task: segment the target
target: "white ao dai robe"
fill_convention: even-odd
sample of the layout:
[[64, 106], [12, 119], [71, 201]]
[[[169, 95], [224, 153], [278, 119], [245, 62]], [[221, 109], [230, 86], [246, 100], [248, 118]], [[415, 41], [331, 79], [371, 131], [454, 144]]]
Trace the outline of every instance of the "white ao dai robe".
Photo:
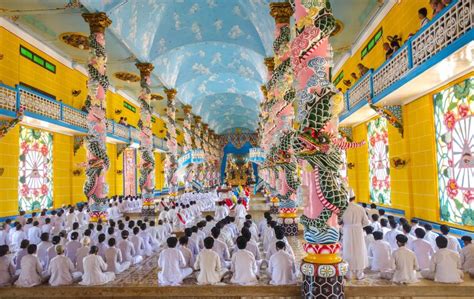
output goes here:
[[391, 249], [389, 243], [385, 241], [381, 240], [375, 240], [369, 247], [368, 254], [371, 261], [371, 270], [374, 271], [382, 271], [380, 272], [390, 271], [392, 266], [392, 262]]
[[21, 269], [20, 274], [18, 279], [15, 283], [16, 286], [23, 287], [31, 287], [42, 284], [43, 279], [43, 275], [42, 273], [43, 269], [39, 260], [36, 255], [28, 254], [21, 259]]
[[83, 262], [84, 266], [84, 273], [82, 277], [81, 285], [100, 285], [105, 284], [114, 280], [115, 278], [115, 273], [111, 272], [105, 272], [107, 269], [107, 265], [104, 261], [101, 256], [94, 254], [90, 254], [84, 258]]
[[414, 283], [418, 281], [416, 275], [416, 270], [418, 270], [418, 265], [415, 254], [410, 250], [404, 246], [396, 250], [392, 254], [393, 268], [395, 268], [393, 275], [392, 281], [398, 283]]
[[203, 249], [199, 254], [196, 259], [194, 266], [195, 270], [200, 270], [199, 275], [198, 273], [197, 280], [198, 284], [214, 284], [220, 282], [222, 275], [226, 272], [221, 267], [221, 263], [220, 258], [217, 253], [212, 250], [208, 249]]
[[12, 261], [12, 257], [8, 255], [7, 255], [0, 257], [0, 287], [6, 286], [10, 286], [12, 284], [14, 275], [15, 275], [15, 266], [14, 266]]
[[296, 269], [293, 257], [283, 250], [279, 250], [271, 256], [268, 266], [267, 270], [271, 278], [270, 284], [275, 285], [283, 285], [294, 284], [296, 281]]
[[467, 272], [471, 270], [471, 271], [474, 270], [474, 244], [468, 244], [468, 245], [464, 247], [461, 251], [460, 258], [461, 256], [461, 262], [463, 270]]
[[52, 286], [56, 286], [67, 285], [71, 284], [76, 281], [78, 281], [81, 276], [81, 272], [75, 272], [75, 268], [73, 264], [68, 257], [62, 255], [58, 255], [51, 260], [48, 267], [48, 274], [50, 274], [49, 284]]
[[342, 218], [344, 224], [343, 227], [343, 258], [348, 262], [350, 271], [361, 271], [368, 266], [368, 259], [363, 232], [363, 227], [369, 225], [369, 221], [365, 212], [364, 208], [352, 202], [350, 202]]
[[459, 269], [461, 269], [461, 262], [459, 254], [455, 251], [451, 250], [447, 248], [443, 248], [438, 250], [432, 257], [430, 267], [428, 271], [422, 271], [422, 276], [427, 279], [434, 279], [434, 281], [444, 283], [459, 283], [463, 282], [463, 272]]
[[231, 265], [231, 270], [233, 274], [231, 282], [235, 284], [246, 285], [255, 285], [258, 281], [257, 277], [258, 273], [258, 270], [255, 258], [253, 254], [249, 251], [244, 249], [240, 249], [232, 256]]
[[418, 263], [421, 270], [430, 268], [430, 261], [433, 255], [434, 255], [434, 251], [431, 245], [427, 240], [421, 239], [417, 239], [413, 241], [411, 245], [414, 252], [417, 258]]
[[107, 266], [107, 270], [108, 272], [112, 272], [116, 274], [118, 274], [126, 270], [130, 267], [130, 262], [128, 261], [123, 261], [122, 263], [122, 255], [120, 249], [113, 247], [109, 247], [105, 252]]
[[159, 271], [158, 276], [158, 280], [159, 284], [163, 286], [172, 285], [179, 285], [185, 277], [189, 276], [192, 272], [193, 269], [185, 267], [185, 261], [183, 256], [179, 249], [175, 248], [168, 248], [163, 250], [160, 254], [158, 261], [158, 265], [161, 270]]

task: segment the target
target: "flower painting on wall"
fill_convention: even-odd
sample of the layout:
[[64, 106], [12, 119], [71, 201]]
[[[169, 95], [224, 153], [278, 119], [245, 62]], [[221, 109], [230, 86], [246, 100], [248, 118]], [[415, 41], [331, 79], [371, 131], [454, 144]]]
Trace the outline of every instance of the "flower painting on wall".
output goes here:
[[124, 191], [124, 195], [136, 196], [137, 190], [137, 178], [136, 155], [136, 150], [133, 148], [127, 148], [123, 153], [123, 160], [124, 166], [123, 164]]
[[28, 128], [20, 126], [20, 136], [19, 141], [20, 145], [19, 166], [19, 188], [18, 186], [19, 210], [26, 211], [37, 210], [45, 208], [51, 208], [53, 205], [53, 136], [51, 133], [37, 129]]
[[387, 205], [391, 205], [390, 190], [390, 169], [389, 154], [388, 137], [387, 120], [381, 117], [368, 123], [368, 137], [369, 143], [368, 147], [369, 151], [368, 155], [369, 157], [369, 174], [370, 196], [371, 202]]
[[474, 129], [474, 76], [439, 93], [434, 96], [434, 105], [436, 137], [439, 198], [440, 202], [440, 216], [442, 221], [465, 225], [474, 225]]

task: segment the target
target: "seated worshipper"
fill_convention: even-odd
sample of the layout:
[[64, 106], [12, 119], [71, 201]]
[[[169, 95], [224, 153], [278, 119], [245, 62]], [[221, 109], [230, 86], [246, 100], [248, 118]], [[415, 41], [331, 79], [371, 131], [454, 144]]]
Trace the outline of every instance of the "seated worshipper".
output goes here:
[[17, 223], [15, 227], [15, 229], [11, 236], [11, 238], [12, 252], [16, 252], [20, 250], [20, 246], [22, 241], [25, 239], [27, 239], [27, 235], [25, 233], [22, 229], [22, 225], [18, 223]]
[[447, 248], [452, 250], [458, 253], [458, 255], [461, 251], [461, 248], [457, 238], [451, 235], [449, 235], [450, 229], [450, 227], [446, 225], [441, 225], [440, 228], [440, 230], [443, 235], [448, 241], [448, 243]]
[[269, 261], [272, 255], [277, 252], [276, 246], [276, 242], [281, 241], [283, 241], [286, 245], [284, 249], [294, 260], [295, 256], [293, 250], [284, 234], [284, 229], [280, 226], [275, 226], [275, 236], [274, 240], [270, 242], [270, 245], [266, 253], [266, 260]]
[[372, 219], [372, 215], [377, 214], [378, 216], [378, 212], [376, 204], [372, 203], [370, 204], [370, 208], [367, 212], [368, 214], [368, 218], [371, 219]]
[[20, 250], [15, 254], [14, 261], [16, 268], [17, 273], [19, 273], [19, 271], [21, 268], [21, 262], [22, 258], [28, 254], [28, 246], [30, 245], [28, 240], [26, 239], [22, 241], [21, 240]]
[[463, 282], [463, 275], [461, 261], [459, 254], [455, 251], [448, 248], [448, 239], [444, 236], [437, 236], [436, 241], [437, 247], [439, 248], [432, 257], [431, 260], [429, 269], [421, 271], [422, 277], [426, 279], [433, 280], [436, 282], [447, 283], [459, 283]]
[[464, 243], [464, 246], [461, 252], [460, 256], [461, 260], [462, 268], [465, 272], [474, 273], [474, 244], [472, 244], [472, 238], [469, 236], [464, 236], [461, 238]]
[[276, 285], [281, 285], [296, 284], [296, 268], [294, 258], [285, 251], [286, 243], [282, 241], [277, 241], [275, 245], [276, 251], [271, 257], [268, 263], [267, 271], [271, 279], [269, 284]]
[[182, 253], [185, 260], [185, 267], [193, 267], [194, 265], [194, 257], [191, 251], [188, 247], [188, 237], [184, 236], [183, 236], [179, 238], [179, 246], [178, 248], [181, 252]]
[[425, 230], [419, 227], [415, 230], [415, 234], [417, 239], [412, 242], [412, 249], [416, 255], [420, 270], [428, 269], [430, 266], [430, 261], [433, 255], [434, 255], [434, 251], [431, 245], [428, 241], [424, 239], [426, 233]]
[[231, 283], [242, 285], [255, 285], [258, 281], [258, 270], [255, 258], [253, 254], [250, 251], [246, 250], [247, 241], [245, 237], [239, 236], [236, 241], [237, 243], [238, 251], [233, 254], [231, 262], [231, 270], [233, 273]]
[[240, 198], [237, 202], [237, 204], [235, 207], [234, 214], [236, 219], [236, 223], [239, 230], [241, 229], [245, 220], [245, 216], [247, 215], [247, 210], [244, 205], [241, 199]]
[[143, 240], [144, 250], [145, 255], [147, 256], [151, 256], [155, 252], [158, 250], [158, 243], [155, 242], [147, 229], [147, 225], [143, 222], [140, 227], [141, 230], [138, 236]]
[[384, 235], [390, 231], [390, 229], [388, 227], [388, 223], [389, 223], [387, 219], [386, 218], [382, 218], [380, 219], [381, 231], [382, 231], [384, 236], [386, 236]]
[[22, 287], [31, 287], [39, 285], [48, 280], [48, 276], [43, 271], [40, 261], [36, 255], [37, 247], [35, 244], [30, 244], [27, 250], [28, 254], [21, 259], [21, 268], [18, 280], [15, 282], [15, 286]]
[[199, 246], [191, 236], [192, 236], [193, 232], [192, 233], [192, 228], [186, 228], [184, 231], [186, 237], [188, 237], [188, 247], [191, 251], [193, 255], [194, 259], [196, 257], [199, 252]]
[[221, 268], [221, 261], [219, 255], [212, 249], [214, 245], [215, 239], [211, 237], [208, 237], [203, 240], [204, 245], [204, 249], [199, 253], [194, 264], [194, 269], [200, 271], [197, 276], [197, 280], [198, 284], [212, 284], [219, 283], [226, 270]]
[[136, 254], [135, 248], [133, 244], [129, 239], [128, 241], [129, 232], [125, 230], [121, 232], [122, 239], [118, 243], [117, 247], [121, 250], [123, 261], [132, 263], [130, 265], [134, 265], [141, 262], [144, 258], [140, 255]]
[[5, 245], [9, 245], [10, 243], [10, 228], [9, 224], [5, 223], [1, 223], [3, 224], [0, 227], [0, 246]]
[[412, 220], [411, 218], [411, 230], [410, 234], [413, 234], [411, 235], [416, 236], [415, 230], [418, 228], [423, 229], [421, 230], [426, 230], [422, 227], [424, 226], [419, 225], [419, 221], [417, 219], [413, 218]]
[[178, 241], [176, 237], [169, 237], [167, 241], [168, 248], [162, 250], [159, 256], [158, 261], [158, 266], [160, 270], [158, 274], [158, 281], [159, 285], [164, 286], [172, 285], [173, 286], [179, 285], [182, 283], [183, 279], [192, 274], [193, 270], [190, 268], [185, 267], [185, 260], [180, 250], [179, 251], [176, 247]]
[[215, 211], [215, 218], [218, 222], [219, 221], [223, 219], [227, 216], [228, 216], [228, 211], [225, 207], [225, 206], [224, 202], [220, 201], [219, 203], [218, 201], [218, 205]]
[[370, 270], [376, 272], [389, 272], [392, 268], [392, 262], [391, 249], [389, 243], [383, 240], [383, 233], [379, 231], [373, 232], [374, 242], [369, 245], [368, 251], [370, 267]]
[[277, 224], [277, 222], [273, 220], [271, 220], [267, 223], [267, 227], [265, 231], [264, 232], [264, 237], [262, 241], [263, 245], [263, 248], [265, 252], [268, 251], [269, 246], [271, 245], [270, 242], [272, 242], [275, 238], [275, 229], [274, 229]]
[[67, 257], [70, 258], [70, 259], [74, 266], [76, 263], [76, 256], [78, 249], [83, 245], [77, 240], [78, 238], [78, 232], [73, 232], [71, 235], [71, 241], [68, 241], [65, 246], [66, 254]]
[[71, 230], [73, 226], [74, 223], [78, 223], [78, 219], [76, 213], [75, 214], [75, 210], [72, 206], [69, 210], [69, 212], [66, 216], [66, 228], [67, 230]]
[[98, 254], [99, 248], [96, 246], [91, 246], [90, 250], [89, 255], [85, 257], [83, 261], [84, 273], [82, 276], [82, 280], [79, 284], [88, 286], [95, 285], [102, 285], [110, 282], [115, 279], [115, 272], [106, 272], [107, 266], [102, 257]]
[[83, 274], [84, 273], [83, 262], [84, 258], [89, 254], [90, 248], [90, 238], [88, 237], [84, 237], [81, 242], [82, 246], [82, 247], [79, 248], [76, 253], [76, 269]]
[[396, 236], [403, 233], [396, 227], [398, 227], [396, 222], [394, 220], [390, 220], [389, 223], [390, 227], [391, 227], [390, 231], [385, 234], [384, 236], [384, 240], [388, 242], [390, 245], [392, 251], [396, 250], [398, 247], [396, 239]]
[[28, 239], [30, 242], [30, 244], [33, 244], [38, 245], [41, 241], [41, 229], [39, 226], [39, 221], [35, 221], [34, 220], [33, 225], [28, 231]]
[[230, 264], [229, 259], [230, 261], [230, 257], [229, 250], [226, 244], [222, 241], [218, 239], [220, 234], [220, 229], [216, 227], [215, 227], [211, 229], [211, 234], [214, 239], [214, 244], [212, 250], [216, 252], [219, 256], [221, 261], [221, 264], [222, 268], [229, 268]]
[[73, 264], [69, 258], [64, 255], [64, 249], [62, 245], [56, 245], [55, 248], [57, 256], [52, 259], [49, 264], [47, 269], [50, 276], [49, 283], [51, 286], [55, 286], [68, 285], [80, 281], [82, 274], [81, 272], [75, 272], [75, 268]]
[[129, 238], [132, 243], [134, 247], [136, 255], [145, 256], [145, 246], [143, 242], [143, 239], [139, 236], [140, 230], [140, 228], [138, 227], [134, 227], [133, 230], [133, 235]]
[[38, 245], [37, 250], [37, 255], [43, 267], [43, 269], [47, 269], [48, 263], [49, 262], [48, 255], [48, 251], [49, 247], [53, 246], [51, 242], [49, 242], [49, 233], [42, 233], [41, 236], [41, 241]]
[[[244, 228], [246, 227], [242, 228], [241, 235], [246, 238], [247, 242], [246, 250], [250, 251], [254, 256], [256, 260], [258, 268], [260, 268], [260, 266], [263, 261], [260, 254], [258, 243], [255, 242], [252, 238], [251, 232], [246, 228]], [[236, 247], [234, 251], [238, 250], [237, 249]]]
[[158, 225], [156, 228], [156, 237], [157, 241], [160, 245], [161, 246], [166, 240], [169, 236], [169, 232], [167, 227], [164, 224], [162, 220], [158, 220]]
[[9, 286], [13, 283], [15, 276], [15, 267], [12, 261], [12, 257], [9, 253], [9, 246], [7, 245], [1, 245], [0, 248], [0, 287]]
[[374, 230], [373, 226], [369, 225], [370, 226], [365, 226], [363, 229], [365, 233], [364, 239], [367, 250], [369, 249], [370, 245], [374, 243], [375, 241], [374, 236], [373, 234]]
[[[201, 234], [197, 225], [196, 223], [196, 225], [191, 227], [192, 233], [191, 237], [190, 238], [194, 240], [195, 244], [197, 244], [199, 250], [203, 248], [203, 240], [205, 238], [205, 234], [202, 232]], [[204, 235], [204, 238], [203, 237]]]
[[401, 283], [405, 284], [416, 283], [418, 280], [416, 276], [416, 271], [419, 269], [415, 254], [411, 250], [406, 247], [408, 240], [407, 235], [400, 234], [396, 236], [397, 245], [400, 247], [392, 253], [392, 266], [391, 268], [395, 270], [380, 273], [381, 278], [385, 279], [389, 279], [396, 283]]
[[48, 262], [52, 260], [57, 254], [55, 248], [56, 245], [60, 244], [60, 239], [62, 239], [58, 236], [54, 236], [52, 239], [52, 246], [50, 246], [47, 250], [48, 258]]
[[425, 238], [430, 244], [435, 251], [437, 250], [436, 241], [437, 236], [438, 238], [438, 234], [432, 231], [432, 225], [427, 223], [422, 227], [424, 227], [426, 234], [425, 233]]
[[122, 257], [121, 250], [115, 247], [116, 242], [115, 238], [110, 238], [108, 241], [109, 248], [106, 249], [105, 252], [107, 267], [107, 271], [109, 272], [113, 272], [116, 274], [118, 274], [128, 269], [129, 268], [131, 263], [128, 261], [123, 261]]
[[265, 213], [264, 211], [264, 218], [258, 222], [258, 226], [257, 224], [258, 229], [258, 233], [260, 238], [262, 238], [264, 229], [267, 227], [268, 218], [270, 217], [270, 212], [266, 211]]
[[410, 233], [412, 228], [408, 223], [404, 223], [402, 227], [402, 231], [405, 236], [407, 236], [408, 240], [407, 244], [407, 248], [413, 251], [413, 247], [412, 245], [416, 238]]
[[371, 222], [372, 221], [370, 225], [373, 227], [373, 231], [380, 231], [382, 230], [381, 227], [379, 220], [379, 215], [377, 214], [372, 214], [371, 218]]

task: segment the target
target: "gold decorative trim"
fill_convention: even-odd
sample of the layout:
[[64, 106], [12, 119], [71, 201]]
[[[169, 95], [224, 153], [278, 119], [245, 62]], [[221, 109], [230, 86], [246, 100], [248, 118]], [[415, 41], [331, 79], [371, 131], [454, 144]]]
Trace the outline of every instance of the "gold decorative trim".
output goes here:
[[344, 27], [344, 23], [340, 20], [336, 19], [336, 24], [335, 28], [330, 35], [331, 36], [335, 36], [339, 34], [343, 31]]
[[137, 75], [132, 73], [126, 72], [117, 72], [113, 75], [118, 79], [127, 82], [139, 82], [140, 80], [140, 76]]
[[59, 39], [64, 43], [72, 47], [82, 50], [89, 50], [89, 46], [88, 37], [86, 34], [79, 32], [64, 32], [59, 35]]
[[154, 93], [152, 94], [151, 95], [151, 100], [157, 100], [159, 101], [164, 99], [164, 97], [163, 96], [159, 94]]

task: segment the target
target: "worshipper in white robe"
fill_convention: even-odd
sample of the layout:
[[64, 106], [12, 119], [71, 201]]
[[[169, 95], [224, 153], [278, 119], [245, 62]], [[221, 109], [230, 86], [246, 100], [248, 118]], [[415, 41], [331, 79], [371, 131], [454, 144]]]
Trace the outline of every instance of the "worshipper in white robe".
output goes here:
[[370, 224], [364, 209], [354, 202], [355, 198], [352, 191], [351, 194], [350, 201], [347, 208], [342, 217], [343, 223], [343, 258], [348, 262], [350, 271], [348, 273], [348, 277], [350, 278], [355, 276], [356, 279], [362, 279], [364, 275], [363, 271], [368, 265], [367, 247], [366, 249], [363, 233], [363, 227], [367, 226]]
[[185, 267], [191, 267], [191, 269], [194, 265], [194, 257], [191, 251], [188, 247], [188, 237], [184, 236], [183, 236], [179, 238], [179, 246], [178, 248], [181, 252], [182, 253], [185, 260]]
[[14, 261], [16, 268], [17, 273], [18, 275], [20, 268], [21, 270], [21, 261], [25, 255], [26, 256], [28, 253], [28, 246], [30, 245], [28, 240], [26, 239], [22, 241], [20, 245], [20, 250], [16, 252], [14, 259]]
[[389, 243], [383, 240], [383, 233], [379, 231], [373, 232], [374, 242], [369, 245], [368, 253], [369, 257], [371, 271], [378, 272], [389, 272], [392, 268], [392, 262], [391, 249]]
[[407, 223], [406, 223], [402, 225], [402, 231], [405, 236], [407, 236], [408, 240], [407, 244], [407, 248], [413, 251], [413, 243], [416, 239], [411, 233], [411, 226]]
[[143, 242], [143, 239], [139, 236], [140, 230], [140, 229], [141, 228], [135, 227], [133, 229], [133, 234], [129, 239], [132, 243], [134, 247], [136, 255], [145, 256], [145, 246]]
[[58, 236], [54, 236], [52, 239], [52, 246], [50, 246], [47, 250], [48, 258], [48, 262], [54, 258], [57, 254], [55, 248], [56, 245], [60, 244], [60, 239], [62, 239]]
[[430, 268], [421, 271], [421, 276], [426, 279], [433, 280], [436, 282], [447, 283], [459, 283], [463, 282], [463, 278], [464, 274], [462, 270], [462, 266], [460, 257], [458, 253], [448, 248], [448, 239], [444, 236], [438, 236], [436, 239], [438, 249], [431, 259]]
[[155, 242], [150, 234], [147, 229], [147, 227], [145, 223], [143, 223], [140, 228], [142, 229], [138, 235], [143, 241], [144, 249], [144, 254], [147, 256], [152, 256], [154, 252], [158, 251], [158, 243]]
[[30, 242], [30, 244], [33, 244], [38, 245], [41, 241], [41, 229], [39, 226], [39, 222], [34, 220], [33, 225], [28, 231], [28, 239]]
[[77, 250], [76, 257], [76, 269], [83, 274], [84, 272], [83, 261], [85, 257], [89, 254], [90, 250], [90, 240], [92, 240], [88, 237], [84, 237], [86, 238], [82, 238], [81, 242], [82, 246]]
[[396, 222], [394, 221], [389, 221], [389, 224], [391, 228], [389, 232], [387, 232], [384, 236], [384, 240], [388, 242], [390, 245], [392, 251], [397, 250], [398, 248], [397, 242], [396, 240], [396, 236], [400, 234], [403, 234], [402, 231], [398, 230], [398, 226]]
[[211, 231], [211, 235], [214, 239], [214, 245], [212, 249], [214, 251], [219, 255], [221, 262], [222, 269], [223, 268], [229, 268], [230, 266], [230, 257], [229, 250], [226, 244], [220, 240], [218, 238], [220, 234], [220, 229], [216, 227], [214, 227]]
[[[254, 240], [252, 240], [250, 231], [246, 228], [242, 228], [241, 235], [246, 238], [247, 241], [246, 250], [250, 251], [254, 256], [256, 260], [257, 266], [259, 268], [263, 261], [260, 252], [258, 245]], [[235, 251], [239, 250], [236, 247], [234, 251]]]
[[[373, 226], [370, 225], [363, 228], [363, 229], [365, 233], [364, 239], [367, 250], [367, 253], [370, 247], [375, 241], [373, 233], [375, 231]], [[370, 263], [370, 253], [369, 255], [369, 265]]]
[[62, 245], [56, 245], [55, 249], [58, 255], [52, 259], [49, 264], [47, 269], [50, 276], [49, 281], [50, 286], [55, 286], [68, 285], [80, 281], [82, 274], [81, 272], [76, 272], [73, 264], [69, 258], [64, 255], [64, 249]]
[[11, 247], [12, 252], [17, 252], [20, 248], [20, 247], [22, 240], [27, 239], [27, 236], [22, 229], [22, 225], [18, 223], [15, 228], [14, 232], [13, 232], [11, 237], [11, 241], [12, 249]]
[[255, 258], [253, 254], [249, 251], [246, 248], [247, 241], [245, 237], [239, 236], [236, 241], [237, 243], [238, 251], [234, 253], [232, 257], [231, 264], [231, 271], [233, 274], [231, 279], [231, 283], [242, 285], [255, 285], [258, 281], [258, 270]]
[[271, 220], [267, 223], [267, 227], [264, 231], [263, 237], [264, 235], [264, 237], [262, 241], [263, 245], [263, 248], [265, 252], [268, 251], [268, 247], [272, 244], [269, 243], [272, 242], [275, 238], [275, 231], [274, 229], [277, 224], [276, 221]]
[[247, 210], [243, 204], [242, 200], [240, 198], [237, 202], [237, 204], [235, 207], [234, 213], [236, 221], [236, 224], [239, 230], [241, 229], [245, 220], [245, 216], [247, 215]]
[[44, 282], [48, 279], [48, 274], [44, 273], [40, 261], [36, 255], [37, 247], [35, 244], [30, 244], [28, 247], [28, 254], [22, 258], [21, 263], [21, 269], [18, 280], [15, 282], [15, 286], [22, 287], [31, 287], [42, 284]]
[[11, 255], [9, 253], [9, 246], [7, 245], [0, 245], [0, 287], [9, 286], [13, 283], [15, 276], [15, 267], [13, 263]]
[[263, 234], [264, 230], [267, 226], [268, 221], [270, 217], [270, 212], [266, 211], [265, 213], [264, 211], [264, 218], [258, 222], [257, 228], [258, 226], [258, 231], [259, 237], [263, 239]]
[[73, 232], [71, 235], [71, 240], [66, 243], [65, 248], [66, 252], [66, 256], [70, 259], [74, 266], [76, 263], [76, 257], [78, 249], [83, 245], [77, 240], [79, 235], [78, 232]]
[[383, 231], [384, 237], [390, 230], [388, 226], [388, 219], [384, 218], [382, 218], [380, 219], [381, 229], [382, 233]]
[[192, 237], [191, 239], [193, 233], [191, 228], [186, 228], [184, 231], [185, 235], [188, 239], [188, 247], [191, 251], [193, 255], [194, 258], [198, 255], [199, 251], [199, 246], [195, 241]]
[[19, 223], [23, 226], [26, 224], [26, 218], [25, 216], [26, 212], [24, 211], [20, 211], [19, 214], [20, 215], [16, 217], [15, 221]]
[[372, 214], [371, 217], [371, 223], [370, 225], [371, 227], [372, 225], [374, 233], [376, 231], [380, 231], [382, 230], [381, 225], [379, 221], [379, 215], [377, 214]]
[[284, 229], [280, 226], [276, 226], [274, 230], [275, 231], [275, 235], [274, 240], [271, 241], [266, 253], [266, 260], [269, 261], [269, 260], [273, 254], [277, 252], [276, 245], [277, 241], [283, 241], [286, 245], [284, 250], [294, 259], [295, 257], [293, 250], [288, 241], [285, 235]]
[[435, 251], [437, 250], [436, 241], [438, 234], [432, 231], [432, 225], [427, 223], [425, 223], [424, 226], [423, 226], [426, 232], [425, 238], [430, 244]]
[[416, 271], [419, 269], [415, 254], [410, 250], [406, 246], [408, 239], [405, 235], [399, 234], [396, 238], [399, 248], [392, 253], [392, 271], [387, 272], [383, 272], [379, 275], [384, 279], [389, 279], [396, 283], [407, 283], [405, 284], [415, 283], [419, 280], [417, 278]]
[[108, 241], [109, 248], [107, 248], [105, 252], [107, 267], [107, 271], [109, 272], [113, 272], [116, 274], [118, 274], [128, 269], [129, 268], [131, 263], [128, 261], [123, 261], [122, 257], [121, 250], [115, 247], [116, 242], [115, 238], [110, 238]]
[[69, 211], [69, 212], [66, 216], [65, 225], [66, 223], [66, 228], [67, 230], [71, 230], [73, 226], [74, 223], [78, 222], [78, 219], [74, 208], [70, 208]]
[[92, 246], [88, 256], [84, 258], [83, 263], [84, 269], [84, 273], [82, 276], [82, 281], [78, 284], [85, 285], [102, 285], [112, 281], [115, 279], [115, 273], [111, 272], [106, 272], [107, 265], [102, 258], [98, 253], [98, 246]]
[[194, 264], [194, 269], [200, 271], [197, 277], [197, 282], [202, 285], [207, 284], [215, 284], [220, 282], [226, 270], [221, 267], [221, 263], [219, 255], [212, 249], [215, 241], [213, 237], [208, 237], [203, 240], [204, 245], [204, 249], [200, 251], [198, 255]]
[[431, 259], [435, 252], [428, 241], [424, 239], [426, 233], [424, 229], [419, 227], [415, 230], [415, 234], [417, 239], [412, 242], [412, 249], [416, 256], [420, 270], [428, 269], [430, 267], [430, 263]]
[[424, 227], [420, 225], [418, 220], [413, 218], [412, 220], [411, 218], [411, 226], [412, 228], [410, 234], [414, 236], [415, 237], [416, 237], [415, 230], [418, 228], [423, 229], [421, 230], [426, 230], [423, 228]]
[[160, 246], [164, 244], [166, 240], [170, 235], [170, 233], [167, 226], [166, 227], [162, 220], [158, 220], [158, 225], [156, 229], [156, 238]]
[[296, 284], [296, 268], [294, 258], [285, 251], [286, 243], [282, 241], [277, 241], [275, 246], [277, 251], [273, 254], [269, 260], [268, 265], [267, 271], [271, 279], [269, 284], [276, 285], [281, 285]]
[[47, 269], [49, 261], [48, 254], [48, 249], [53, 245], [49, 240], [49, 233], [42, 233], [41, 236], [41, 242], [38, 244], [37, 249], [37, 255], [43, 267], [43, 269]]
[[459, 254], [461, 251], [460, 243], [459, 242], [457, 238], [451, 235], [449, 235], [450, 230], [449, 226], [445, 225], [441, 225], [440, 228], [440, 230], [443, 235], [448, 241], [448, 243], [447, 248], [456, 252]]
[[376, 204], [372, 203], [370, 204], [370, 208], [371, 209], [367, 210], [367, 213], [369, 218], [372, 219], [372, 215], [379, 214], [379, 212], [378, 212]]
[[41, 227], [41, 231], [42, 233], [46, 233], [51, 234], [52, 228], [53, 228], [51, 223], [51, 219], [46, 217], [45, 222]]
[[466, 235], [461, 238], [464, 243], [464, 246], [461, 251], [460, 257], [463, 271], [471, 273], [474, 273], [474, 244], [472, 244], [472, 239], [471, 237]]
[[10, 236], [8, 228], [9, 228], [8, 224], [4, 223], [3, 222], [0, 228], [0, 246], [5, 245], [10, 245]]
[[123, 261], [131, 262], [131, 266], [141, 262], [144, 258], [140, 255], [136, 254], [135, 248], [132, 242], [128, 240], [129, 232], [125, 230], [121, 232], [122, 239], [118, 243], [117, 247], [121, 250], [122, 254]]
[[160, 270], [158, 274], [158, 281], [159, 285], [164, 286], [170, 285], [174, 286], [182, 284], [183, 279], [190, 275], [193, 271], [192, 268], [185, 267], [185, 261], [181, 251], [176, 248], [178, 240], [174, 237], [169, 237], [167, 241], [168, 248], [164, 249], [160, 254], [158, 260], [158, 266]]

